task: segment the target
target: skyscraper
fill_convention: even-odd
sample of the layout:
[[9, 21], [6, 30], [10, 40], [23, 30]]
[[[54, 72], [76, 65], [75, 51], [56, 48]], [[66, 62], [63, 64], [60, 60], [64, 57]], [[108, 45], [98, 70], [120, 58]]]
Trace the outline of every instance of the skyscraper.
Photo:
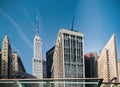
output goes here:
[[84, 47], [84, 34], [73, 30], [71, 30], [63, 29], [59, 31], [58, 37], [56, 42], [54, 51], [53, 56], [53, 62], [51, 72], [52, 77], [55, 78], [83, 78], [85, 77], [84, 72], [84, 57], [83, 59], [84, 51], [83, 53]]
[[118, 79], [119, 77], [118, 81], [119, 80], [118, 82], [120, 82], [120, 62], [119, 60], [117, 64], [118, 66]]
[[116, 41], [116, 36], [113, 34], [109, 41], [107, 43], [102, 50], [99, 55], [98, 62], [98, 76], [99, 78], [103, 78], [104, 80], [102, 81], [109, 82], [114, 81], [118, 81], [118, 70], [117, 66], [118, 68], [117, 63], [117, 56]]
[[46, 60], [43, 60], [43, 78], [47, 78], [46, 67]]
[[11, 64], [11, 76], [12, 78], [16, 78], [18, 73], [21, 72], [27, 73], [26, 72], [26, 71], [24, 67], [20, 57], [19, 56], [17, 52], [13, 52], [12, 54], [12, 58], [10, 59], [12, 59]]
[[10, 78], [10, 74], [12, 74], [7, 72], [9, 72], [11, 68], [10, 64], [11, 58], [11, 46], [9, 41], [8, 36], [5, 36], [3, 41], [2, 44], [2, 51], [1, 64], [1, 78], [7, 78], [5, 79]]
[[85, 61], [85, 78], [93, 78], [97, 77], [97, 59], [98, 57], [96, 52], [91, 52], [89, 53], [84, 55]]
[[42, 42], [40, 37], [38, 33], [39, 33], [38, 26], [38, 18], [36, 18], [36, 34], [34, 38], [34, 43], [33, 47], [34, 55], [32, 62], [33, 63], [32, 66], [33, 70], [31, 71], [33, 71], [33, 75], [37, 77], [38, 78], [43, 78], [43, 65], [42, 52]]
[[47, 78], [51, 78], [51, 70], [53, 62], [53, 55], [55, 47], [54, 45], [53, 47], [46, 52], [46, 68], [47, 74]]
[[20, 58], [17, 53], [17, 52], [12, 53], [11, 49], [12, 49], [9, 41], [8, 36], [5, 36], [2, 43], [2, 49], [0, 53], [0, 78], [3, 79], [11, 79], [16, 78], [20, 78], [22, 77], [17, 77], [17, 73], [22, 72], [22, 73], [26, 73], [26, 71]]

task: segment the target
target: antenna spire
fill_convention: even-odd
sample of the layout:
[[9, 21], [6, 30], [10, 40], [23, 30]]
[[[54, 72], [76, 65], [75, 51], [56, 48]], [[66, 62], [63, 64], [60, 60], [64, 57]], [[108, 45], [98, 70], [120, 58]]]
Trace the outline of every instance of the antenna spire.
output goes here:
[[74, 23], [74, 17], [73, 15], [72, 24], [71, 30], [73, 31]]
[[39, 35], [38, 32], [39, 32], [38, 27], [38, 17], [36, 17], [36, 35], [38, 36]]

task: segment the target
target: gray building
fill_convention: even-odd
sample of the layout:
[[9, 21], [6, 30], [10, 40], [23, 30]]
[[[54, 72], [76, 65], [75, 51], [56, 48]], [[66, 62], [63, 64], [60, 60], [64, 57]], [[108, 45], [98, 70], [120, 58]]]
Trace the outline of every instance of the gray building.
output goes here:
[[46, 60], [43, 60], [43, 78], [47, 78], [46, 67]]
[[51, 70], [53, 62], [53, 55], [55, 47], [54, 45], [53, 47], [46, 52], [46, 68], [47, 74], [47, 78], [51, 78]]

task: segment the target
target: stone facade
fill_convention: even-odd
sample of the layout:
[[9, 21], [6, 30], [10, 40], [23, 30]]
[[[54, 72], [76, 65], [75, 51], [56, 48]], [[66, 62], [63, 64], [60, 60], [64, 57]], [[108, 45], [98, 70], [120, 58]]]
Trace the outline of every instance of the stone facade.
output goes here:
[[103, 81], [105, 82], [118, 81], [118, 74], [117, 61], [117, 57], [116, 42], [116, 37], [117, 36], [113, 35], [112, 36], [108, 42], [102, 50], [99, 55], [98, 62], [98, 76], [99, 78], [103, 78], [104, 80]]

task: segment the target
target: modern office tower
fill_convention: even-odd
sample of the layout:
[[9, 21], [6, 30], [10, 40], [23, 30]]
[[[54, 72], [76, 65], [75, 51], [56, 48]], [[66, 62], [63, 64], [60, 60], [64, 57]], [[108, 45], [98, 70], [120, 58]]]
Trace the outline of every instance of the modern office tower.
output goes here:
[[33, 47], [34, 51], [33, 49], [34, 53], [34, 56], [32, 61], [33, 63], [33, 69], [32, 72], [33, 70], [33, 75], [37, 77], [38, 78], [43, 78], [43, 65], [42, 52], [42, 42], [40, 37], [38, 33], [39, 33], [38, 30], [39, 32], [38, 27], [38, 20], [36, 17], [36, 34], [34, 38], [34, 47], [33, 45], [34, 49]]
[[89, 53], [84, 55], [85, 61], [85, 78], [96, 78], [97, 76], [97, 59], [98, 57], [96, 52], [91, 52]]
[[12, 56], [11, 67], [11, 77], [13, 78], [17, 78], [17, 74], [18, 72], [22, 72], [26, 73], [26, 71], [20, 58], [17, 53], [18, 52], [14, 52], [13, 54], [12, 52]]
[[54, 45], [53, 47], [46, 52], [46, 66], [47, 74], [47, 78], [51, 78], [51, 70], [53, 62], [53, 55], [55, 47]]
[[10, 73], [9, 72], [11, 68], [10, 64], [11, 58], [11, 48], [9, 40], [7, 36], [5, 36], [3, 41], [2, 44], [2, 51], [1, 64], [1, 78], [5, 78], [6, 79], [10, 78]]
[[102, 50], [99, 55], [98, 62], [98, 76], [99, 78], [103, 78], [104, 80], [102, 81], [106, 82], [117, 81], [118, 80], [118, 76], [117, 63], [117, 57], [116, 42], [116, 37], [117, 36], [113, 35], [112, 36], [108, 42], [107, 43]]
[[63, 29], [59, 31], [57, 40], [56, 42], [54, 51], [53, 56], [53, 62], [51, 72], [52, 70], [52, 74], [51, 74], [53, 78], [83, 78], [85, 77], [84, 72], [84, 57], [83, 59], [84, 52], [83, 54], [84, 46], [84, 37], [83, 33], [80, 33], [76, 31], [72, 30], [69, 30]]

